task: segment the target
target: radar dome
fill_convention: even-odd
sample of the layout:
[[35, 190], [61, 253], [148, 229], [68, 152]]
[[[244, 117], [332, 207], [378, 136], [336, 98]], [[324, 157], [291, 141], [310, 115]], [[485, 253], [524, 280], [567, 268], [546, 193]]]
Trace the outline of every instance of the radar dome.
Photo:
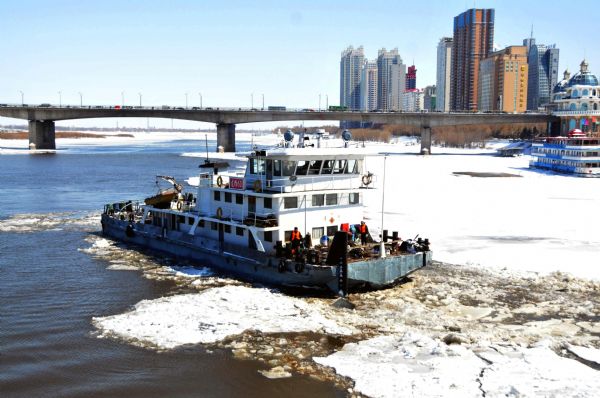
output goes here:
[[294, 135], [294, 134], [291, 130], [287, 130], [284, 134], [284, 137], [285, 141], [289, 142], [293, 141]]

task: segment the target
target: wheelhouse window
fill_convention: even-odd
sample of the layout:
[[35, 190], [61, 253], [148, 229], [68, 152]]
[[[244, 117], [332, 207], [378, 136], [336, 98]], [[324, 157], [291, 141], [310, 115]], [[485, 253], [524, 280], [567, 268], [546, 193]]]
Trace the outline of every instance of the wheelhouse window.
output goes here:
[[345, 171], [346, 174], [357, 174], [358, 172], [358, 163], [356, 160], [352, 159], [351, 159], [349, 160], [348, 161], [348, 165], [346, 170]]
[[282, 176], [282, 161], [280, 160], [274, 160], [273, 163], [273, 175], [276, 176]]
[[327, 229], [327, 235], [329, 236], [333, 236], [338, 231], [338, 227], [337, 225], [335, 226], [328, 226]]
[[359, 202], [359, 193], [350, 193], [349, 196], [349, 204], [358, 204]]
[[311, 175], [318, 175], [320, 172], [322, 161], [320, 160], [314, 160], [310, 162], [308, 174]]
[[243, 195], [241, 194], [236, 194], [236, 204], [243, 204]]
[[282, 168], [283, 176], [290, 176], [294, 175], [294, 173], [296, 166], [296, 162], [294, 161], [284, 161], [286, 160], [282, 161]]
[[305, 161], [299, 161], [297, 162], [296, 173], [294, 174], [299, 175], [306, 175], [309, 167], [309, 162]]
[[285, 197], [284, 200], [284, 207], [285, 209], [298, 208], [298, 197]]
[[214, 200], [216, 201], [220, 201], [220, 191], [214, 191]]
[[227, 233], [231, 233], [231, 225], [225, 224], [224, 225], [224, 232]]
[[346, 160], [336, 160], [334, 166], [333, 170], [333, 174], [342, 174], [345, 172], [346, 166]]
[[331, 160], [325, 160], [322, 167], [321, 174], [326, 175], [331, 174], [334, 166], [335, 161]]
[[325, 195], [323, 194], [315, 194], [317, 195], [312, 195], [312, 206], [323, 206], [324, 204], [325, 199]]
[[327, 194], [326, 197], [326, 205], [337, 205], [338, 203], [338, 195], [336, 194]]
[[264, 159], [251, 158], [250, 161], [250, 174], [264, 174], [265, 170], [265, 163]]

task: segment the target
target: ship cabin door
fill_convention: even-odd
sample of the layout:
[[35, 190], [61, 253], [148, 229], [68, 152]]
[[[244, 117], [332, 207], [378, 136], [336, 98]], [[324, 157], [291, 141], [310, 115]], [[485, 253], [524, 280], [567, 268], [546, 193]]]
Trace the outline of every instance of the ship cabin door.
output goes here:
[[266, 162], [266, 186], [271, 188], [273, 176], [273, 160], [269, 159]]
[[219, 250], [222, 251], [224, 250], [224, 224], [220, 223], [218, 223], [218, 232], [219, 246]]
[[254, 196], [248, 196], [248, 216], [253, 218], [255, 217], [256, 209], [256, 197]]

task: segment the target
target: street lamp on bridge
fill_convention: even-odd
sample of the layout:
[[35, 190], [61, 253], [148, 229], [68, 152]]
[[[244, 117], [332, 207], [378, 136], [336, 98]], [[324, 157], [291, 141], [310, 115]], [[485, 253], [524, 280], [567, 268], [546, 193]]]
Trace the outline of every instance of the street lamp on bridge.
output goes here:
[[139, 106], [142, 107], [142, 93], [138, 92], [139, 100]]
[[321, 94], [319, 94], [319, 97], [318, 110], [321, 111]]
[[187, 110], [188, 107], [188, 92], [185, 92], [185, 106]]
[[326, 106], [325, 108], [327, 111], [328, 107], [328, 96], [326, 93]]
[[58, 91], [59, 99], [59, 107], [62, 107], [62, 91]]
[[121, 93], [121, 101], [122, 99], [121, 104], [121, 106], [124, 107], [124, 94], [125, 94], [123, 90]]
[[264, 110], [264, 92], [262, 95], [262, 109], [260, 110]]
[[83, 107], [82, 94], [83, 93], [79, 92], [78, 93], [80, 97], [80, 107]]
[[23, 107], [24, 103], [24, 92], [19, 90], [21, 97], [21, 104]]
[[251, 93], [251, 109], [253, 109], [254, 108], [253, 103], [253, 93]]
[[198, 96], [199, 94], [199, 99], [200, 109], [202, 109], [202, 95], [199, 91]]

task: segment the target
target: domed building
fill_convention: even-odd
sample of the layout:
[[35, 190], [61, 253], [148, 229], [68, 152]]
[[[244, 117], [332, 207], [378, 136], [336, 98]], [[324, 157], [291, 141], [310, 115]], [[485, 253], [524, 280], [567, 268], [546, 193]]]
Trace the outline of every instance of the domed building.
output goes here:
[[565, 134], [572, 129], [578, 128], [587, 133], [600, 133], [600, 86], [597, 77], [589, 71], [589, 66], [585, 59], [580, 63], [580, 71], [571, 77], [567, 69], [563, 78], [554, 88], [552, 96], [554, 107], [553, 115], [561, 117], [561, 134]]

